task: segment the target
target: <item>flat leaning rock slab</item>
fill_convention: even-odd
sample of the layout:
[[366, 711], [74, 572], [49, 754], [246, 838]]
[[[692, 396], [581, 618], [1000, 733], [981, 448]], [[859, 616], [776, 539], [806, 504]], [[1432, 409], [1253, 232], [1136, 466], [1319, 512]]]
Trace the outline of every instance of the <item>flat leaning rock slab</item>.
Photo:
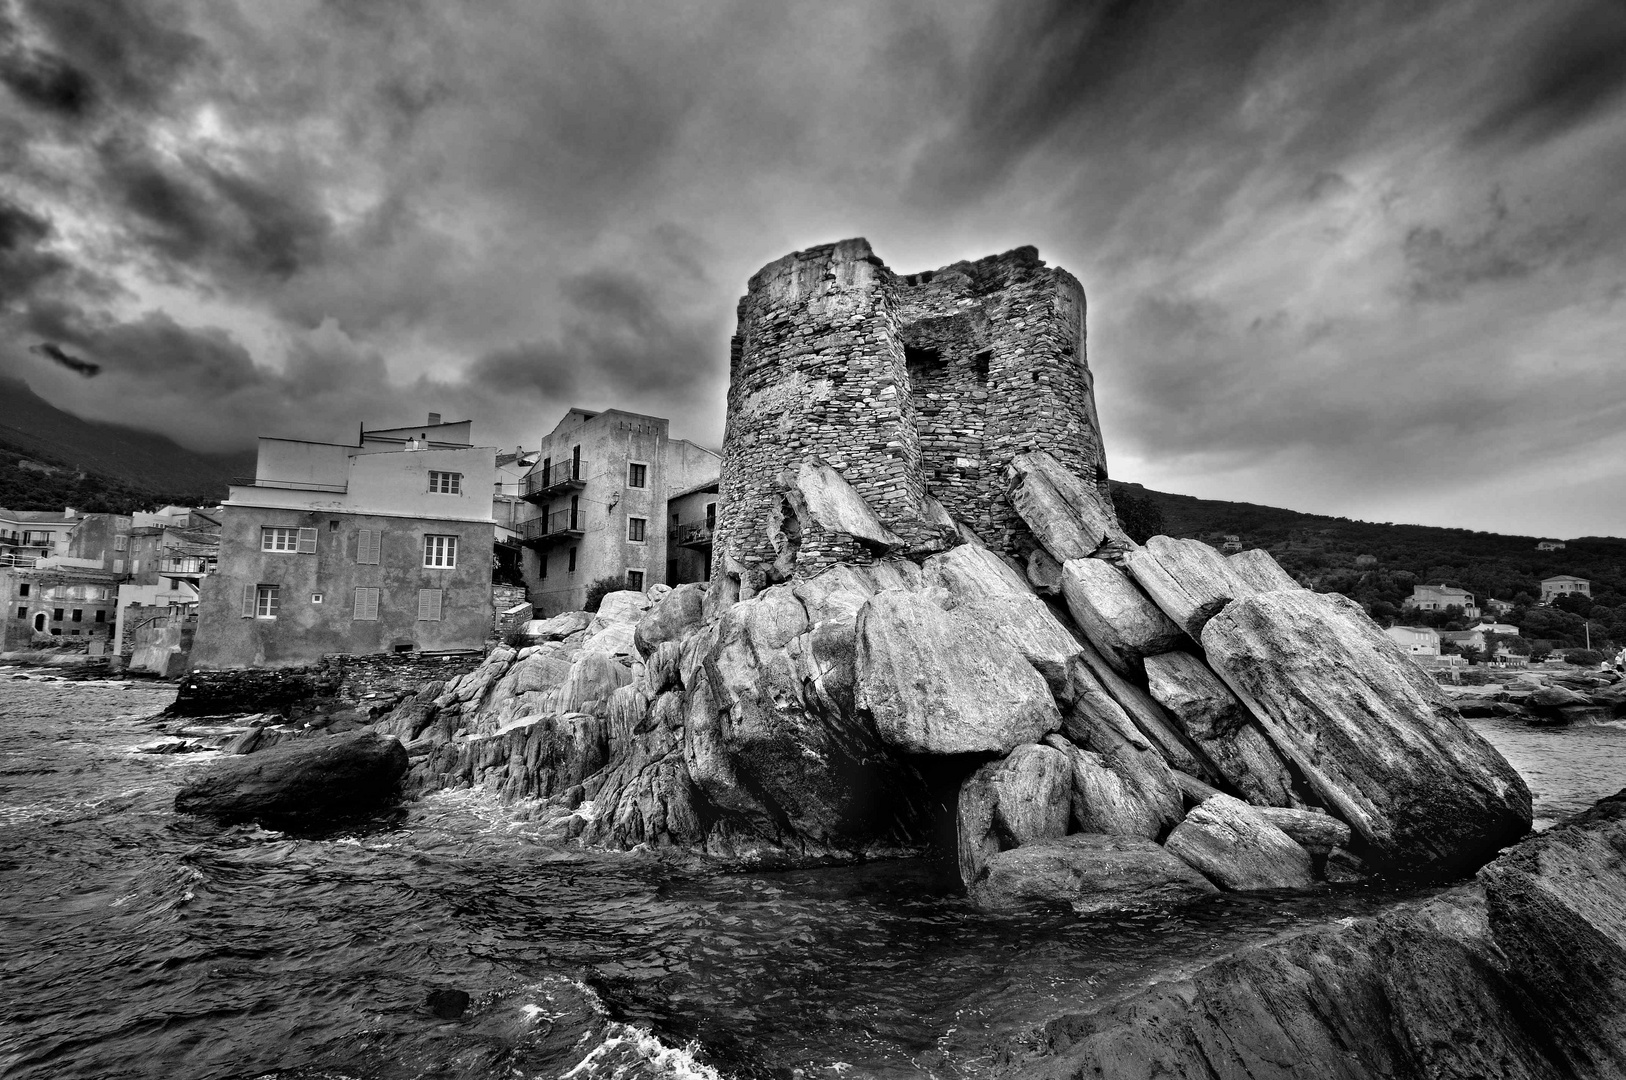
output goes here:
[[1143, 658], [1177, 649], [1185, 640], [1184, 632], [1119, 568], [1101, 559], [1072, 559], [1061, 565], [1060, 585], [1068, 610], [1088, 639], [1117, 670], [1127, 675], [1139, 672]]
[[1256, 592], [1264, 592], [1303, 587], [1285, 571], [1267, 551], [1255, 548], [1236, 553], [1225, 558], [1234, 573]]
[[1234, 891], [1305, 888], [1313, 883], [1310, 853], [1258, 813], [1255, 808], [1231, 796], [1222, 794], [1211, 797], [1192, 809], [1164, 841], [1165, 848], [1221, 886]]
[[1165, 906], [1188, 902], [1216, 892], [1213, 885], [1189, 866], [1152, 841], [1130, 837], [1078, 833], [1052, 840], [1040, 841], [1000, 852], [988, 858], [983, 874], [968, 887], [972, 902], [987, 910], [1016, 910], [1036, 905], [1065, 903], [1081, 914]]
[[942, 608], [917, 594], [889, 589], [871, 598], [859, 612], [857, 623], [857, 706], [871, 715], [883, 742], [908, 752], [942, 754], [1008, 752], [1019, 744], [1036, 742], [1061, 726], [1061, 716], [1044, 680], [1016, 649], [974, 619]]
[[1058, 562], [1090, 556], [1107, 539], [1126, 540], [1110, 505], [1093, 483], [1087, 482], [1066, 468], [1047, 451], [1017, 454], [1007, 469], [1007, 495], [1012, 506], [1044, 547]]
[[1194, 639], [1199, 639], [1206, 622], [1234, 599], [1253, 594], [1256, 590], [1234, 571], [1224, 555], [1202, 541], [1153, 536], [1143, 547], [1131, 550], [1124, 555], [1125, 566], [1136, 582], [1168, 616]]
[[1353, 603], [1338, 595], [1286, 590], [1259, 594], [1232, 602], [1206, 626], [1201, 639], [1209, 664], [1261, 722], [1272, 742], [1300, 771], [1320, 801], [1354, 830], [1360, 855], [1386, 870], [1452, 874], [1477, 867], [1529, 830], [1532, 798], [1522, 778], [1452, 707], [1437, 684]]
[[302, 824], [317, 825], [375, 811], [395, 802], [409, 764], [407, 752], [398, 739], [366, 732], [337, 736], [316, 736], [288, 741], [249, 755], [218, 759], [175, 796], [176, 811], [233, 820], [261, 819], [294, 820]]

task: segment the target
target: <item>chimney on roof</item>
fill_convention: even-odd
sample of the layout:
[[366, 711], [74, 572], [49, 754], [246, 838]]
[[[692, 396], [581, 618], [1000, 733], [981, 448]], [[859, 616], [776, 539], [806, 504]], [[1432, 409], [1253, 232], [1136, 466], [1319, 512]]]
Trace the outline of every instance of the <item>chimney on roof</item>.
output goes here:
[[428, 412], [428, 423], [430, 426], [439, 425], [441, 422], [441, 414], [437, 412]]

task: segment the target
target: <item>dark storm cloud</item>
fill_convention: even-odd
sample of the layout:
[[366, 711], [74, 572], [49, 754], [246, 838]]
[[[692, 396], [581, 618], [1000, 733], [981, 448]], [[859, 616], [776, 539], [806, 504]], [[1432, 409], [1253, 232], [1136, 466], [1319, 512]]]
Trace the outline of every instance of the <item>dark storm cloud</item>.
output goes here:
[[83, 72], [52, 54], [20, 47], [6, 48], [0, 45], [0, 80], [21, 100], [31, 106], [72, 118], [82, 117], [90, 108], [95, 98], [92, 82]]
[[83, 377], [93, 377], [101, 371], [100, 365], [79, 358], [68, 353], [53, 343], [46, 342], [35, 345], [30, 350]]
[[95, 95], [126, 108], [150, 108], [159, 104], [186, 68], [201, 55], [202, 42], [184, 29], [184, 15], [179, 4], [160, 0], [24, 0], [18, 7], [22, 19], [46, 36], [54, 53], [40, 56], [48, 71], [56, 73], [58, 94], [67, 89], [67, 100], [78, 99], [78, 108], [62, 110], [79, 114]]
[[44, 247], [52, 231], [49, 221], [25, 208], [9, 202], [0, 195], [0, 312], [23, 303], [40, 287], [65, 275], [69, 269], [68, 260]]
[[1408, 272], [1406, 290], [1411, 299], [1421, 302], [1460, 301], [1466, 289], [1479, 284], [1513, 281], [1527, 277], [1560, 260], [1581, 256], [1590, 246], [1586, 218], [1576, 217], [1554, 222], [1528, 221], [1529, 215], [1514, 215], [1497, 192], [1493, 192], [1486, 207], [1484, 226], [1460, 238], [1439, 227], [1415, 226], [1406, 233], [1403, 250]]
[[1626, 5], [1616, 0], [1592, 0], [1577, 7], [1550, 28], [1543, 28], [1539, 39], [1521, 52], [1504, 82], [1506, 98], [1468, 133], [1472, 143], [1505, 138], [1536, 142], [1549, 140], [1594, 117], [1614, 103], [1626, 88]]

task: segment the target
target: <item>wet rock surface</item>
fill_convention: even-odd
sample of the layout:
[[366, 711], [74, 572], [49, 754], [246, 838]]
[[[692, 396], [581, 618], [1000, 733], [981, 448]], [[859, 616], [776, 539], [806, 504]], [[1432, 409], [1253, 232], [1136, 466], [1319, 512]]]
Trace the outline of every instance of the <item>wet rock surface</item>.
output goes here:
[[281, 744], [251, 755], [220, 758], [180, 790], [175, 799], [176, 811], [231, 820], [253, 819], [319, 826], [385, 809], [398, 799], [408, 764], [407, 752], [396, 739], [371, 733], [356, 733], [350, 735], [303, 739]]

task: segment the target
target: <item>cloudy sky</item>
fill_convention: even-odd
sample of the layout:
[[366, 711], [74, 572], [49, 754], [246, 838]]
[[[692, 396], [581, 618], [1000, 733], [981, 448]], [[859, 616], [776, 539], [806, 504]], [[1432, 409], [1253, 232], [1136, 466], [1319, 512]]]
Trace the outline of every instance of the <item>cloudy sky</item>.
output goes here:
[[[1167, 490], [1359, 517], [1549, 535], [1626, 534], [1626, 6], [1618, 0], [1510, 4], [1500, 0], [1286, 0], [820, 4], [376, 0], [0, 0], [0, 369], [75, 414], [162, 431], [199, 450], [241, 449], [258, 433], [332, 439], [433, 411], [476, 418], [479, 442], [532, 445], [570, 404], [668, 414], [677, 435], [719, 443], [734, 306], [751, 272], [796, 248], [860, 234], [900, 273], [1031, 244], [1081, 278], [1089, 297], [1089, 348], [1113, 476]], [[86, 377], [52, 355], [101, 365]]]

